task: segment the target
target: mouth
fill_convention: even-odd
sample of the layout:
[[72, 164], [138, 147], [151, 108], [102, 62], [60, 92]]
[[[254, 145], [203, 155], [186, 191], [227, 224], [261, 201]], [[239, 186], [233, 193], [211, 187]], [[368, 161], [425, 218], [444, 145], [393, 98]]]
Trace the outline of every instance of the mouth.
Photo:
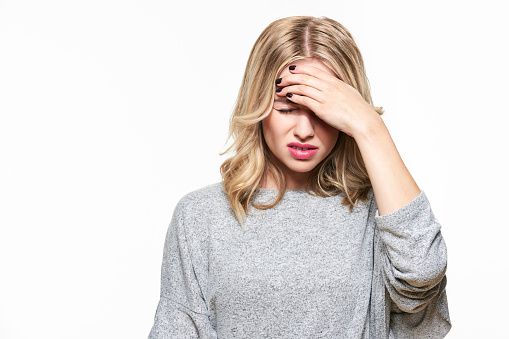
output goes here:
[[306, 151], [316, 149], [318, 149], [319, 148], [315, 146], [310, 144], [303, 144], [296, 142], [292, 142], [287, 145], [287, 146], [297, 150]]
[[294, 146], [288, 146], [294, 149], [305, 151], [311, 150], [313, 149], [317, 149], [315, 148], [305, 148]]
[[308, 147], [301, 147], [290, 144], [289, 146], [288, 144], [288, 150], [292, 156], [296, 158], [297, 159], [307, 159], [312, 157], [318, 150], [318, 148], [314, 146], [310, 145], [303, 145]]

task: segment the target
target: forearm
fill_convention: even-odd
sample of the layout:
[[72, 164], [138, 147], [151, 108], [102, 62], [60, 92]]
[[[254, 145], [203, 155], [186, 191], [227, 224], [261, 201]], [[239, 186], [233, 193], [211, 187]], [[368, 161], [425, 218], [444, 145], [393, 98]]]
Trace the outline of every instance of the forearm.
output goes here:
[[389, 214], [405, 206], [419, 195], [421, 191], [403, 162], [386, 126], [384, 122], [380, 116], [376, 116], [359, 129], [352, 135], [356, 141], [360, 151], [373, 187], [374, 192], [378, 207], [379, 215]]

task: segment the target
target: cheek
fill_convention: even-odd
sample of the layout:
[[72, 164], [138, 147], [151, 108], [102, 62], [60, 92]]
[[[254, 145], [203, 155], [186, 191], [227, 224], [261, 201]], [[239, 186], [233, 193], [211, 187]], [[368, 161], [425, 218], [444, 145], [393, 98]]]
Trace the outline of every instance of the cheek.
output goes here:
[[262, 134], [265, 141], [267, 145], [271, 148], [274, 138], [274, 132], [272, 128], [273, 124], [269, 116], [262, 121]]
[[284, 131], [284, 126], [283, 122], [278, 119], [278, 116], [272, 113], [262, 121], [262, 123], [263, 133], [267, 143], [268, 139], [272, 141], [276, 140], [282, 133], [283, 129]]
[[321, 136], [322, 141], [326, 146], [327, 148], [332, 149], [335, 145], [339, 137], [339, 130], [336, 129], [329, 126], [326, 126], [329, 128], [324, 128], [322, 132], [322, 138]]

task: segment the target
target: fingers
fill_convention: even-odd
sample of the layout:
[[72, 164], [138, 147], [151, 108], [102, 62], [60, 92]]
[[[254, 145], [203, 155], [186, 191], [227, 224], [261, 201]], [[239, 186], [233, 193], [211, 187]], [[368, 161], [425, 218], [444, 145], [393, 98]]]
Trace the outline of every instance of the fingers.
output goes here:
[[318, 90], [323, 86], [320, 79], [308, 74], [288, 74], [276, 80], [276, 86], [284, 87], [297, 84], [304, 85], [311, 87]]
[[312, 111], [316, 113], [316, 112], [319, 108], [320, 102], [317, 101], [310, 97], [302, 95], [291, 93], [287, 93], [286, 96], [289, 100], [299, 105], [300, 105], [304, 106], [308, 108]]
[[281, 77], [276, 80], [276, 95], [280, 97], [286, 96], [288, 100], [300, 105], [306, 106], [317, 114], [326, 106], [330, 106], [330, 98], [338, 97], [338, 95], [346, 84], [339, 79], [332, 71], [324, 65], [317, 67], [307, 64], [302, 63], [297, 65], [291, 65], [282, 71]]
[[326, 71], [323, 69], [309, 65], [303, 64], [298, 65], [291, 65], [282, 73], [282, 77], [277, 79], [276, 82], [277, 87], [276, 94], [279, 96], [284, 96], [288, 93], [296, 94], [303, 96], [307, 96], [319, 102], [323, 102], [326, 96], [334, 95], [333, 93], [338, 91], [341, 87], [345, 85], [341, 80], [337, 78], [331, 70]]
[[287, 86], [293, 84], [302, 84], [319, 89], [325, 84], [330, 84], [336, 83], [341, 80], [337, 77], [329, 69], [329, 72], [319, 68], [304, 64], [296, 66], [297, 65], [290, 65], [288, 68], [290, 74], [288, 74], [281, 78], [281, 82], [276, 84], [280, 86]]
[[318, 102], [323, 102], [324, 98], [324, 93], [317, 89], [306, 85], [292, 85], [285, 87], [279, 87], [276, 91], [276, 96], [287, 96], [287, 94], [291, 94], [295, 95], [306, 96], [313, 99]]

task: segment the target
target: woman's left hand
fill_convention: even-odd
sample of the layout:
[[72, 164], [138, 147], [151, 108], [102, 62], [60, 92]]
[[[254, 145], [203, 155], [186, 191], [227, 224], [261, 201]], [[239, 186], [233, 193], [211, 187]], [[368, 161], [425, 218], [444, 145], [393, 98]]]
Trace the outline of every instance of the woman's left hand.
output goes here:
[[379, 114], [368, 104], [356, 89], [329, 73], [319, 68], [303, 64], [299, 64], [293, 70], [289, 68], [290, 73], [282, 77], [281, 81], [277, 86], [283, 89], [275, 94], [279, 96], [285, 96], [294, 103], [308, 107], [319, 118], [331, 126], [353, 137], [366, 126], [380, 118]]

